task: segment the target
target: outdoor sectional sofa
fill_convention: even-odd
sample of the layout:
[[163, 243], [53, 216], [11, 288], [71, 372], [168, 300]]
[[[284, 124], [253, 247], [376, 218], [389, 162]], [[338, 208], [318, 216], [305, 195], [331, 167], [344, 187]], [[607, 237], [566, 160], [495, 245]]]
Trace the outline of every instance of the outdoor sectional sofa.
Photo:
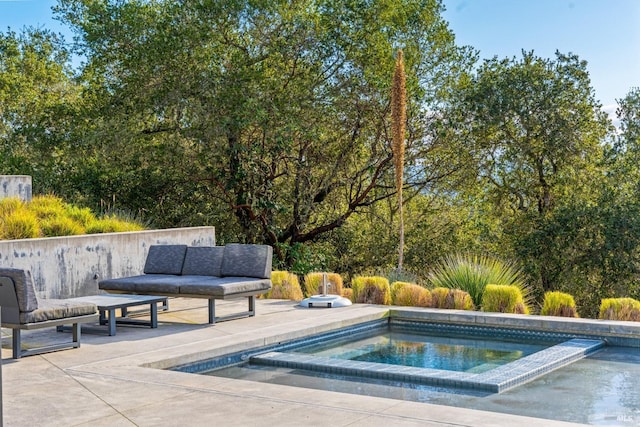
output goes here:
[[[183, 245], [154, 245], [150, 246], [142, 275], [101, 280], [98, 284], [99, 289], [112, 293], [155, 295], [208, 299], [209, 323], [255, 315], [255, 296], [268, 292], [271, 287], [272, 247], [267, 245], [241, 244], [229, 244], [224, 246], [194, 247]], [[215, 299], [227, 300], [240, 297], [248, 297], [248, 311], [219, 317], [215, 317]]]

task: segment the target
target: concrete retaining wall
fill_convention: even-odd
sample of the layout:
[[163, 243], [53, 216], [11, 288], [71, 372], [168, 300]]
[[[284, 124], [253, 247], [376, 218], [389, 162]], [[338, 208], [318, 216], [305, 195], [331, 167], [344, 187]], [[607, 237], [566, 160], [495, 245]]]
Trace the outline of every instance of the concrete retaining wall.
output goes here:
[[30, 202], [32, 199], [32, 180], [31, 176], [21, 175], [0, 175], [0, 199], [8, 197], [17, 197], [26, 202]]
[[195, 227], [188, 228], [154, 230], [138, 232], [111, 233], [49, 238], [0, 241], [0, 266], [20, 268], [31, 270], [38, 296], [42, 298], [65, 298], [98, 294], [97, 281], [102, 278], [111, 278], [142, 274], [149, 246], [155, 244], [186, 244], [192, 246], [215, 246], [215, 227]]

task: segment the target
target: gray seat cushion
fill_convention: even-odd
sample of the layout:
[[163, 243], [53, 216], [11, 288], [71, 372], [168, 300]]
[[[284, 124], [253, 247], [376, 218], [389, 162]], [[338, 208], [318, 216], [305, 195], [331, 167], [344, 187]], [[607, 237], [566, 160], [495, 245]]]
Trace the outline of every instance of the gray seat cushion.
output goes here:
[[271, 275], [272, 261], [272, 247], [267, 245], [239, 244], [229, 244], [224, 246], [224, 255], [220, 274], [224, 277], [228, 276], [237, 277], [252, 277], [256, 278], [269, 279]]
[[39, 301], [39, 306], [36, 310], [20, 313], [20, 323], [34, 323], [69, 318], [69, 323], [73, 323], [73, 317], [96, 314], [97, 308], [95, 304], [68, 300], [54, 299], [44, 299]]
[[182, 271], [182, 275], [220, 276], [221, 276], [221, 269], [224, 251], [224, 246], [212, 247], [188, 247], [186, 251], [185, 259]]
[[108, 291], [127, 292], [133, 293], [142, 292], [160, 292], [172, 294], [177, 294], [179, 291], [179, 286], [176, 281], [182, 276], [162, 274], [146, 274], [144, 275], [132, 276], [123, 278], [107, 279], [101, 280], [98, 284], [99, 289]]
[[267, 292], [271, 287], [271, 283], [270, 279], [259, 279], [248, 277], [235, 277], [209, 278], [201, 277], [201, 279], [182, 284], [180, 287], [180, 294], [205, 295], [221, 298], [231, 296], [235, 294], [252, 293], [258, 294]]
[[187, 245], [152, 245], [149, 249], [144, 268], [144, 274], [172, 274], [177, 275], [181, 274], [186, 252]]

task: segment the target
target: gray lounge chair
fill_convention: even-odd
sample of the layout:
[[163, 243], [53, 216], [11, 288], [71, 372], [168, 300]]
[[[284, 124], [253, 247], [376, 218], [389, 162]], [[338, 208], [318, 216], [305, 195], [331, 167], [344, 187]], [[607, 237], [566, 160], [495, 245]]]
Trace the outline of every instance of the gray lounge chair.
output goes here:
[[[64, 349], [80, 347], [81, 335], [80, 323], [97, 321], [99, 316], [95, 304], [77, 302], [61, 299], [37, 299], [30, 272], [26, 270], [11, 268], [0, 268], [0, 290], [1, 326], [12, 329], [12, 340], [13, 358], [17, 359], [21, 357]], [[66, 325], [72, 325], [72, 342], [53, 344], [23, 350], [21, 346], [21, 330], [27, 330]]]

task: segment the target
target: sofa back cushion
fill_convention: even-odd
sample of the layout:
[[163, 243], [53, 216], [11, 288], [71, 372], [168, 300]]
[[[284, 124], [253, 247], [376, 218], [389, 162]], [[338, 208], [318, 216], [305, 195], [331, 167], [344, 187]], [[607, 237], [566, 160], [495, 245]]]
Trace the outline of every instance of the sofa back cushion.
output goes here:
[[30, 312], [36, 310], [38, 307], [38, 302], [30, 271], [16, 268], [0, 268], [0, 276], [4, 276], [8, 277], [13, 281], [18, 304], [18, 308], [20, 312]]
[[145, 274], [165, 274], [180, 275], [181, 273], [186, 253], [187, 245], [151, 245], [145, 262], [144, 271]]
[[215, 246], [211, 247], [187, 247], [184, 264], [182, 268], [182, 275], [220, 276], [221, 276], [221, 268], [224, 251], [224, 246]]
[[224, 246], [224, 255], [222, 263], [221, 272], [221, 276], [252, 277], [266, 279], [270, 278], [272, 266], [272, 247], [267, 245], [241, 244], [228, 244]]

